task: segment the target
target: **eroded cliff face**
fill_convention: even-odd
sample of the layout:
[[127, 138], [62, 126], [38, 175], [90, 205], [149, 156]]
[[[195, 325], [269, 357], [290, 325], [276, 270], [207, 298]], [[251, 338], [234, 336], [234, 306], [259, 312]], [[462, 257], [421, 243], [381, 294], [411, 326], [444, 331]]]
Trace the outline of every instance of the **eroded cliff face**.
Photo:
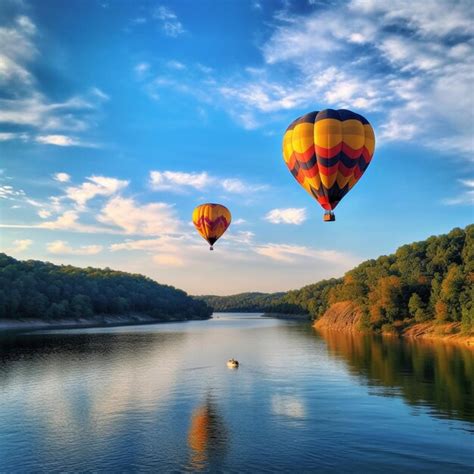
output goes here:
[[361, 317], [360, 310], [351, 301], [346, 301], [344, 302], [339, 302], [334, 304], [326, 311], [322, 317], [315, 322], [314, 326], [319, 329], [326, 328], [341, 331], [359, 331], [359, 325]]
[[[432, 321], [424, 323], [415, 323], [414, 320], [406, 320], [394, 326], [393, 331], [381, 334], [389, 336], [400, 336], [404, 338], [451, 342], [468, 346], [474, 350], [474, 335], [463, 333], [461, 323], [439, 323]], [[324, 314], [324, 315], [313, 324], [316, 329], [323, 330], [353, 332], [360, 332], [361, 312], [355, 304], [349, 301], [334, 303]]]

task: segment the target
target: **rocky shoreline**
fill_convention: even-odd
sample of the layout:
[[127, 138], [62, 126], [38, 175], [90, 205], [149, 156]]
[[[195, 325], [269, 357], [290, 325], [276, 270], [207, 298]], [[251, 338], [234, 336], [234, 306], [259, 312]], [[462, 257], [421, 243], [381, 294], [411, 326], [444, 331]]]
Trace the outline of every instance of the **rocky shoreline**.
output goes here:
[[[457, 322], [444, 323], [432, 322], [421, 323], [403, 324], [393, 327], [393, 331], [381, 333], [385, 336], [399, 337], [416, 340], [420, 339], [434, 341], [438, 341], [461, 344], [474, 350], [474, 335], [470, 334], [465, 334], [461, 332], [461, 323]], [[363, 332], [360, 328], [361, 315], [357, 308], [353, 303], [345, 301], [336, 303], [331, 306], [321, 318], [314, 322], [313, 327], [319, 330], [324, 330], [354, 332], [358, 333]]]

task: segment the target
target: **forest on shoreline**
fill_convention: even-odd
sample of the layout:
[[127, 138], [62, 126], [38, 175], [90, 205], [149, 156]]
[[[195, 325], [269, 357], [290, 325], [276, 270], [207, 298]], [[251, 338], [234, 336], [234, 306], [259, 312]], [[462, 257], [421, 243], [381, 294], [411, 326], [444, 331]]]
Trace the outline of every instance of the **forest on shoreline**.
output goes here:
[[333, 304], [350, 300], [360, 314], [360, 328], [386, 332], [415, 323], [437, 322], [442, 323], [459, 322], [464, 333], [474, 332], [474, 224], [463, 229], [457, 228], [446, 234], [402, 246], [393, 254], [366, 261], [346, 273], [343, 278], [326, 279], [293, 291], [269, 294], [254, 292], [221, 297], [212, 295], [192, 297], [174, 287], [159, 284], [150, 278], [109, 269], [81, 268], [38, 261], [20, 261], [0, 253], [0, 319], [8, 320], [41, 319], [50, 322], [68, 319], [74, 320], [91, 318], [98, 315], [110, 316], [131, 314], [146, 315], [156, 320], [201, 319], [211, 317], [212, 311], [257, 312], [291, 315], [308, 315], [309, 319], [318, 320]]
[[146, 315], [158, 321], [196, 319], [204, 319], [211, 316], [212, 310], [205, 302], [196, 300], [189, 296], [183, 291], [167, 285], [162, 285], [145, 276], [116, 271], [110, 269], [80, 268], [69, 265], [55, 265], [50, 263], [32, 260], [26, 261], [19, 261], [4, 254], [0, 254], [0, 319], [15, 321], [22, 320], [39, 319], [52, 323], [56, 321], [86, 319], [100, 315], [113, 317], [127, 314]]
[[311, 319], [317, 320], [336, 302], [351, 301], [361, 313], [360, 328], [384, 332], [389, 332], [398, 326], [424, 322], [460, 322], [464, 333], [474, 332], [474, 225], [469, 225], [464, 229], [456, 228], [447, 234], [430, 237], [426, 240], [401, 246], [394, 254], [365, 261], [345, 274], [343, 278], [325, 280], [283, 294], [247, 293], [221, 297], [217, 296], [197, 296], [216, 311], [256, 312], [294, 314], [308, 314]]

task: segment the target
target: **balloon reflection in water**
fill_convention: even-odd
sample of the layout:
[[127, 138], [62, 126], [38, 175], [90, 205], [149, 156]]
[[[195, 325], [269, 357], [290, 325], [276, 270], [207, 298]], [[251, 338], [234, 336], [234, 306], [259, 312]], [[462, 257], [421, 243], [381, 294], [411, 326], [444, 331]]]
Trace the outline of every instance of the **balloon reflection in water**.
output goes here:
[[190, 462], [192, 470], [201, 470], [205, 468], [208, 461], [212, 459], [212, 465], [222, 459], [225, 452], [228, 439], [228, 433], [225, 427], [223, 419], [218, 411], [214, 400], [208, 395], [206, 401], [194, 410], [192, 416], [188, 436], [188, 442], [191, 452], [191, 458]]

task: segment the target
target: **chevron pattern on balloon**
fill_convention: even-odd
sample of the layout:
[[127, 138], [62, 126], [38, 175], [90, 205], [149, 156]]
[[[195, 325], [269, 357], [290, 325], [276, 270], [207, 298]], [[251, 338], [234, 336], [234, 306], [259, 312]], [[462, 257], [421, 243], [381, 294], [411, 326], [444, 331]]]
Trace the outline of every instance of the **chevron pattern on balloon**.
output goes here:
[[218, 204], [210, 203], [206, 203], [195, 208], [193, 212], [193, 223], [199, 233], [211, 246], [222, 236], [229, 226], [231, 222], [231, 213], [225, 206]]
[[339, 110], [327, 109], [306, 114], [292, 122], [286, 131], [283, 140], [283, 155], [286, 165], [295, 178], [310, 195], [316, 199], [325, 210], [330, 211], [334, 209], [365, 172], [372, 158], [375, 147], [375, 136], [372, 127], [364, 117], [348, 110]]

